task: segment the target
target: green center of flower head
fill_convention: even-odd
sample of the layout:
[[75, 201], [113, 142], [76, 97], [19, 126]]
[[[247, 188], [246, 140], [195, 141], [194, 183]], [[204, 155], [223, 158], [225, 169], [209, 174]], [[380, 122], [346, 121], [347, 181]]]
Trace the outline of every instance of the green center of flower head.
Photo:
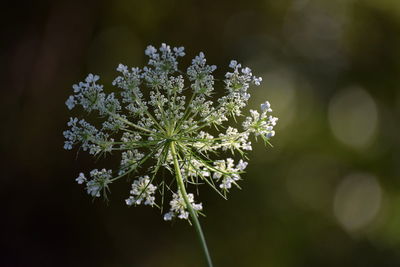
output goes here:
[[[250, 84], [259, 85], [262, 79], [252, 75], [251, 70], [232, 60], [229, 65], [230, 70], [220, 86], [224, 88], [225, 95], [213, 101], [215, 79], [212, 74], [217, 67], [213, 65], [207, 65], [205, 57], [202, 52], [192, 60], [192, 64], [184, 72], [178, 69], [178, 58], [185, 55], [183, 46], [175, 49], [163, 43], [158, 50], [152, 46], [148, 46], [144, 53], [150, 58], [146, 67], [141, 68], [130, 68], [121, 64], [116, 68], [120, 75], [114, 80], [113, 85], [118, 88], [115, 93], [106, 93], [102, 85], [98, 84], [99, 76], [89, 74], [85, 81], [73, 86], [74, 93], [65, 103], [70, 110], [80, 105], [88, 114], [96, 113], [103, 122], [95, 127], [84, 119], [71, 118], [67, 125], [71, 128], [63, 133], [66, 139], [64, 148], [70, 150], [76, 145], [93, 155], [120, 154], [121, 161], [118, 170], [95, 169], [90, 172], [88, 178], [81, 172], [76, 180], [80, 184], [86, 183], [86, 192], [94, 197], [105, 196], [112, 183], [123, 177], [133, 179], [129, 196], [126, 200], [127, 205], [146, 205], [162, 207], [165, 198], [169, 196], [169, 211], [164, 214], [164, 220], [170, 220], [174, 218], [188, 219], [188, 204], [197, 212], [202, 211], [202, 203], [195, 204], [193, 193], [185, 193], [187, 189], [203, 184], [209, 185], [224, 198], [233, 185], [237, 186], [247, 164], [243, 159], [252, 147], [249, 139], [251, 134], [262, 139], [266, 144], [275, 133], [273, 129], [278, 119], [270, 115], [271, 109], [268, 101], [261, 105], [260, 111], [250, 110], [250, 116], [244, 117], [240, 131], [229, 124], [231, 119], [235, 124], [251, 96], [248, 92]], [[221, 152], [235, 154], [242, 159], [236, 162], [230, 157], [221, 160]], [[136, 177], [138, 171], [142, 172], [146, 161], [147, 175]], [[173, 173], [172, 178], [160, 173], [161, 168]], [[216, 136], [210, 133], [219, 132]]]

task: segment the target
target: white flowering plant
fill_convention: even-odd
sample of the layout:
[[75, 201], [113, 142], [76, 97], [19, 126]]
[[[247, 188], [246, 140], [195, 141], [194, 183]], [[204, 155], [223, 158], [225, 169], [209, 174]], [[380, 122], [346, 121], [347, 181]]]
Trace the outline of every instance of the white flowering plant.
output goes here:
[[[70, 118], [68, 125], [70, 129], [64, 131], [65, 142], [64, 149], [69, 150], [76, 146], [94, 156], [120, 154], [120, 165], [116, 171], [104, 169], [94, 169], [88, 174], [80, 173], [76, 180], [80, 184], [85, 184], [86, 192], [93, 197], [106, 197], [111, 184], [125, 177], [132, 183], [126, 202], [127, 206], [138, 205], [148, 205], [164, 209], [166, 196], [171, 196], [168, 211], [163, 214], [164, 220], [169, 221], [177, 218], [187, 220], [195, 226], [201, 242], [209, 266], [213, 266], [198, 218], [202, 214], [203, 204], [195, 202], [195, 195], [187, 191], [203, 184], [207, 184], [225, 199], [232, 186], [239, 187], [238, 183], [248, 164], [245, 160], [247, 151], [253, 150], [249, 135], [261, 138], [267, 145], [275, 133], [273, 129], [278, 119], [270, 115], [272, 110], [268, 101], [262, 103], [259, 111], [250, 109], [250, 116], [244, 117], [240, 130], [231, 126], [243, 116], [242, 111], [246, 106], [250, 97], [248, 90], [251, 84], [260, 85], [262, 79], [253, 75], [250, 69], [232, 60], [229, 65], [230, 70], [223, 81], [215, 80], [213, 74], [217, 66], [207, 64], [204, 54], [200, 51], [185, 72], [178, 69], [178, 58], [185, 56], [184, 47], [173, 47], [163, 44], [158, 50], [151, 45], [146, 48], [145, 53], [149, 58], [147, 66], [140, 68], [129, 68], [121, 63], [116, 70], [120, 73], [112, 83], [117, 89], [113, 92], [106, 93], [103, 86], [99, 84], [99, 76], [90, 73], [83, 82], [73, 85], [73, 94], [67, 99], [66, 104], [69, 110], [79, 106], [89, 115], [95, 114], [102, 122], [95, 126], [82, 118]], [[226, 94], [213, 102], [217, 82]], [[231, 157], [221, 158], [224, 152], [240, 158], [236, 163]], [[173, 175], [167, 177], [160, 174], [160, 169], [165, 169]], [[137, 177], [139, 172], [146, 172], [147, 175]], [[145, 163], [150, 166], [143, 170]], [[219, 135], [212, 135], [216, 130]]]

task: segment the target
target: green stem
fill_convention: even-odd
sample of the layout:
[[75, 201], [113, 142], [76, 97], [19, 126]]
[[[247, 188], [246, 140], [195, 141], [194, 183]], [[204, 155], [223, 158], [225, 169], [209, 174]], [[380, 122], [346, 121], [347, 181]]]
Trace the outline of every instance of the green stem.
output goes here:
[[180, 169], [174, 142], [172, 140], [171, 145], [171, 153], [174, 161], [174, 165], [175, 169], [177, 183], [181, 194], [184, 200], [192, 220], [196, 230], [198, 236], [209, 267], [213, 266], [211, 259], [206, 242], [200, 223], [197, 217], [196, 211], [193, 208], [188, 198], [188, 196], [185, 187]]
[[130, 122], [130, 121], [127, 120], [119, 116], [112, 113], [108, 113], [113, 116], [119, 120], [137, 129], [151, 134], [151, 133], [155, 133], [152, 131], [147, 129]]

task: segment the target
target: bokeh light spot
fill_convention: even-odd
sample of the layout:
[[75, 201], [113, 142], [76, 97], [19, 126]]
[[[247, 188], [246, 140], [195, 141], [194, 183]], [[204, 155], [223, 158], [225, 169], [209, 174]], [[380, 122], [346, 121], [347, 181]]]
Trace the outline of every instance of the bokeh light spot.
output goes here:
[[334, 199], [334, 212], [335, 216], [339, 222], [347, 231], [352, 232], [360, 230], [373, 221], [380, 209], [382, 196], [382, 191], [378, 181], [375, 177], [369, 174], [361, 174], [359, 173], [350, 175], [344, 178], [337, 188]]
[[378, 113], [376, 104], [370, 95], [364, 90], [358, 87], [353, 87], [339, 92], [331, 99], [328, 112], [328, 117], [332, 132], [338, 140], [347, 145], [357, 149], [367, 147], [373, 140], [377, 129], [378, 121]]

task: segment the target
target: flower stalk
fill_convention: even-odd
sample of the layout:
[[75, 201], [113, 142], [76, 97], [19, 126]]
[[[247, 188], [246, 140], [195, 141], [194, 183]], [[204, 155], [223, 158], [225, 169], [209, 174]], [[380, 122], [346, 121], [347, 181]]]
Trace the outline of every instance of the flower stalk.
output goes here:
[[211, 258], [203, 232], [196, 212], [193, 208], [189, 200], [185, 187], [180, 169], [176, 150], [175, 145], [173, 140], [170, 145], [172, 157], [173, 157], [175, 171], [177, 184], [178, 184], [179, 190], [184, 200], [192, 221], [196, 230], [203, 251], [206, 258], [207, 263], [209, 267], [213, 266]]

